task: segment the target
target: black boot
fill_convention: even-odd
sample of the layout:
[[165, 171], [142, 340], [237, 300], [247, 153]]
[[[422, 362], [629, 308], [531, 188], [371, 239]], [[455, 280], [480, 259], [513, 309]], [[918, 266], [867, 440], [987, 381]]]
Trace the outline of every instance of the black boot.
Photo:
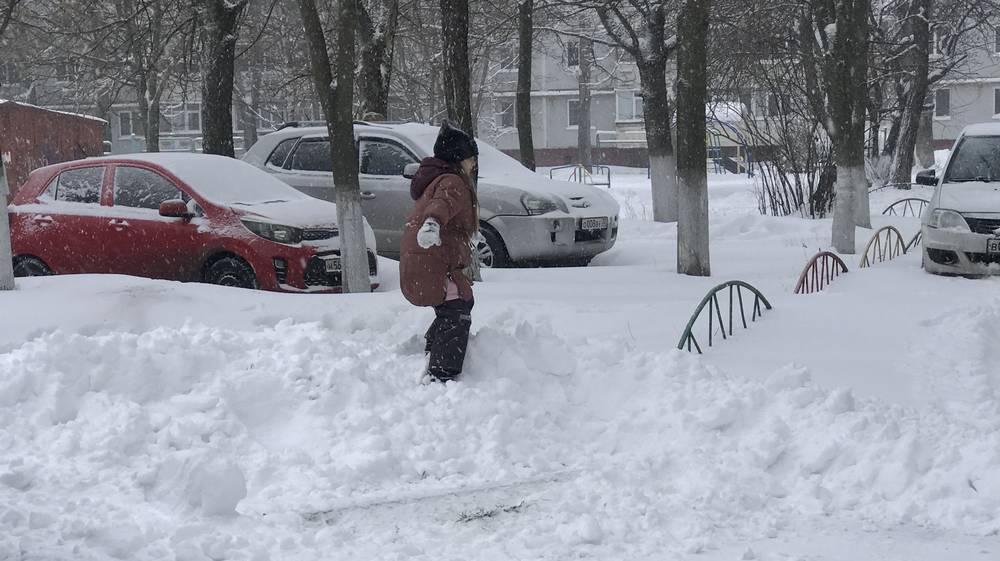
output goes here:
[[462, 372], [468, 342], [473, 302], [458, 299], [448, 301], [441, 305], [435, 307], [436, 318], [428, 331], [426, 338], [429, 352], [428, 375], [436, 381], [456, 380]]

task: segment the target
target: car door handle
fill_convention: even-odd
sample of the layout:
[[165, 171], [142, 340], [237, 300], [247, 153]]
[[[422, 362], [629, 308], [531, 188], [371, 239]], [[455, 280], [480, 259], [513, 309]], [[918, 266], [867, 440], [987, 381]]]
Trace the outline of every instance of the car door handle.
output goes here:
[[32, 220], [35, 224], [39, 224], [43, 225], [52, 224], [54, 221], [51, 216], [43, 215], [34, 215]]
[[130, 225], [126, 220], [110, 219], [109, 224], [119, 230], [125, 229]]
[[370, 191], [364, 191], [362, 192], [361, 193], [361, 198], [365, 200], [371, 200], [376, 198], [376, 194]]

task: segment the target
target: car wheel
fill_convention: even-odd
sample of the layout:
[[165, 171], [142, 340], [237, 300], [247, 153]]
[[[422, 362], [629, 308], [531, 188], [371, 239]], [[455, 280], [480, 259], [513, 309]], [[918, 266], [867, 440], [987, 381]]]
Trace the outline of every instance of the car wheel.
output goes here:
[[48, 276], [53, 274], [51, 270], [43, 261], [34, 257], [20, 256], [13, 259], [13, 272], [15, 277]]
[[217, 285], [251, 289], [257, 289], [257, 284], [256, 277], [252, 268], [243, 260], [237, 257], [225, 257], [213, 263], [209, 268], [205, 276], [206, 282]]
[[479, 230], [482, 236], [476, 245], [476, 253], [481, 267], [490, 268], [502, 268], [510, 265], [510, 260], [503, 242], [500, 236], [490, 228], [483, 227]]
[[568, 267], [585, 267], [589, 266], [593, 258], [591, 257], [584, 257], [582, 258], [576, 258], [565, 261], [564, 265]]

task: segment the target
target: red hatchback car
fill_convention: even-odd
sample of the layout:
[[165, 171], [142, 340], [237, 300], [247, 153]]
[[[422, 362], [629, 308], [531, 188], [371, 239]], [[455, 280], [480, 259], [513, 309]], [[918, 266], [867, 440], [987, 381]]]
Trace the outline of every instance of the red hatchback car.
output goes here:
[[[163, 153], [87, 159], [50, 166], [34, 171], [13, 199], [10, 210], [15, 275], [22, 276], [82, 273], [108, 273], [289, 292], [338, 292], [341, 286], [339, 244], [335, 205], [303, 194], [249, 164], [231, 158], [198, 154]], [[370, 227], [365, 223], [372, 288], [378, 287], [375, 239]]]

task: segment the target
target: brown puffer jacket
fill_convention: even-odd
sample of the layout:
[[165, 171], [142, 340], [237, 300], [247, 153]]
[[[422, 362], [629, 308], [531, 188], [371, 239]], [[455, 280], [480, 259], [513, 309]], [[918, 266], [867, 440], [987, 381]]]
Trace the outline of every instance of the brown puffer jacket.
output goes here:
[[[400, 268], [400, 284], [403, 295], [411, 303], [418, 306], [436, 306], [445, 302], [448, 275], [458, 287], [461, 299], [468, 301], [473, 299], [472, 284], [462, 271], [471, 263], [472, 255], [469, 241], [478, 229], [476, 206], [477, 200], [474, 191], [451, 164], [435, 158], [425, 158], [411, 183], [411, 195], [417, 202], [406, 223], [401, 243]], [[416, 235], [428, 217], [434, 217], [440, 225], [441, 245], [424, 249], [417, 244]]]

